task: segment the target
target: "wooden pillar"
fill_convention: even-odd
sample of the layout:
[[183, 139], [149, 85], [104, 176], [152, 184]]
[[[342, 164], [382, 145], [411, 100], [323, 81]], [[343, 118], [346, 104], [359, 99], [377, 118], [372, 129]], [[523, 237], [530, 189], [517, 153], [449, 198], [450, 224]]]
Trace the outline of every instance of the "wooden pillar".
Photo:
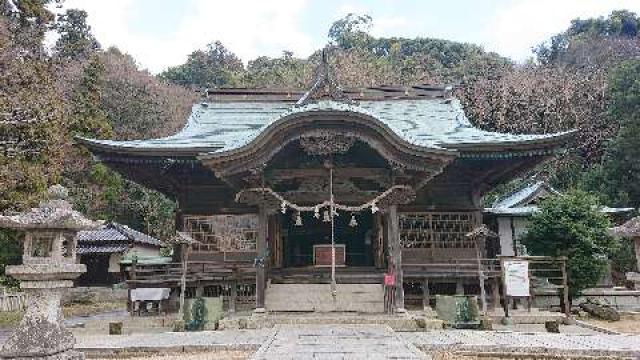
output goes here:
[[640, 236], [636, 236], [638, 237], [634, 237], [632, 240], [634, 243], [635, 252], [637, 265], [638, 272], [640, 272]]
[[181, 244], [181, 252], [180, 250], [181, 264], [182, 268], [181, 269], [180, 293], [179, 300], [179, 309], [180, 319], [185, 319], [185, 304], [186, 282], [187, 270], [188, 252], [189, 246], [185, 244]]
[[479, 280], [480, 294], [482, 306], [482, 311], [484, 317], [487, 313], [487, 300], [485, 286], [485, 278], [484, 271], [482, 263], [482, 257], [484, 252], [485, 244], [485, 238], [481, 236], [476, 239], [476, 253], [478, 269], [478, 276]]
[[402, 264], [402, 248], [400, 243], [399, 224], [397, 209], [397, 205], [390, 205], [387, 213], [388, 219], [387, 223], [388, 235], [388, 240], [390, 244], [391, 254], [390, 254], [393, 261], [396, 279], [395, 296], [395, 311], [401, 313], [406, 312], [404, 305], [403, 275]]
[[130, 311], [130, 315], [133, 316], [135, 311], [135, 303], [131, 300], [132, 298], [131, 296], [132, 290], [136, 288], [135, 282], [136, 278], [137, 266], [137, 257], [134, 256], [131, 263], [131, 265], [129, 279], [133, 281], [129, 283], [127, 287], [128, 289], [128, 302], [127, 300], [129, 311]]
[[260, 313], [265, 312], [265, 299], [266, 277], [266, 271], [267, 261], [266, 257], [267, 249], [268, 223], [268, 215], [265, 206], [261, 205], [259, 207], [259, 212], [258, 235], [256, 247], [257, 256], [256, 267], [256, 307], [255, 312]]
[[[235, 280], [230, 283], [230, 297], [228, 307], [229, 305], [229, 312], [233, 313], [236, 312], [237, 306], [237, 285], [238, 285], [236, 280]], [[234, 280], [235, 278], [235, 273], [234, 275]], [[236, 272], [235, 270], [234, 273]]]
[[422, 282], [423, 302], [423, 310], [429, 310], [431, 309], [430, 304], [430, 295], [429, 284], [429, 280], [428, 278], [424, 278]]
[[498, 307], [500, 307], [500, 278], [495, 278], [492, 283], [492, 293], [491, 310], [495, 310]]
[[562, 276], [563, 294], [562, 293], [563, 299], [563, 305], [564, 309], [563, 310], [566, 317], [571, 317], [571, 306], [569, 298], [568, 276], [566, 268], [567, 258], [563, 257], [560, 261], [561, 261]]

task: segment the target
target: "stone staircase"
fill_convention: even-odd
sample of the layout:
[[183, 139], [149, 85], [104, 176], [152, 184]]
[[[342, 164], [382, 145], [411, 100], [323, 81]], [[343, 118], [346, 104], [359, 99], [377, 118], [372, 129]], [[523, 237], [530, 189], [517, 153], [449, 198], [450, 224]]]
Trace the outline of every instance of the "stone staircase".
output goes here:
[[384, 292], [382, 284], [337, 284], [337, 297], [333, 298], [330, 284], [312, 284], [270, 283], [266, 289], [265, 304], [267, 311], [272, 312], [347, 312], [370, 313], [384, 313]]

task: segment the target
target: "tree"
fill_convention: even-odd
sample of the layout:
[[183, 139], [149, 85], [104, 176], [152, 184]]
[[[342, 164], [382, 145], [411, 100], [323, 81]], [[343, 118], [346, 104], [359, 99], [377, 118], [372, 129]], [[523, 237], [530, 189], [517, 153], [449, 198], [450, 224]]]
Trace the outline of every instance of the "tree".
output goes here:
[[334, 22], [331, 26], [328, 32], [328, 36], [331, 42], [345, 49], [354, 48], [364, 48], [368, 46], [372, 39], [372, 38], [368, 33], [372, 26], [372, 18], [368, 15], [358, 15], [353, 13], [349, 13], [345, 17]]
[[601, 168], [604, 180], [597, 184], [599, 190], [607, 195], [615, 204], [635, 207], [640, 206], [640, 60], [630, 60], [623, 63], [612, 73], [608, 89], [611, 100], [609, 111], [611, 121], [619, 124], [620, 130], [611, 142]]
[[90, 58], [85, 66], [82, 79], [75, 91], [75, 95], [71, 102], [72, 112], [69, 127], [72, 135], [81, 135], [87, 137], [108, 137], [112, 133], [110, 124], [106, 113], [101, 106], [101, 95], [104, 79], [103, 80], [105, 70], [100, 58], [94, 54]]
[[69, 59], [76, 60], [87, 59], [95, 52], [100, 49], [100, 45], [94, 36], [91, 32], [91, 27], [86, 23], [87, 15], [85, 10], [69, 9], [65, 13], [58, 16], [58, 19], [54, 27], [59, 36], [53, 49], [57, 57], [64, 59]]
[[313, 65], [310, 61], [296, 58], [288, 51], [284, 51], [282, 56], [278, 58], [270, 58], [265, 56], [261, 56], [249, 62], [245, 78], [245, 82], [248, 87], [295, 88], [305, 88], [311, 80], [313, 72]]
[[614, 238], [608, 234], [609, 221], [605, 214], [599, 211], [600, 207], [595, 197], [581, 191], [571, 191], [562, 195], [554, 196], [544, 200], [540, 205], [540, 210], [532, 216], [528, 231], [521, 240], [531, 255], [552, 256], [564, 256], [568, 257], [567, 268], [569, 278], [570, 296], [574, 297], [586, 288], [594, 286], [603, 275], [607, 268], [607, 259], [617, 248]]
[[241, 60], [233, 53], [223, 46], [221, 42], [217, 41], [208, 45], [206, 50], [198, 50], [193, 52], [189, 55], [186, 63], [178, 66], [171, 67], [159, 75], [161, 77], [175, 84], [186, 86], [193, 86], [203, 88], [211, 88], [225, 86], [236, 86], [240, 84], [244, 70], [244, 66]]

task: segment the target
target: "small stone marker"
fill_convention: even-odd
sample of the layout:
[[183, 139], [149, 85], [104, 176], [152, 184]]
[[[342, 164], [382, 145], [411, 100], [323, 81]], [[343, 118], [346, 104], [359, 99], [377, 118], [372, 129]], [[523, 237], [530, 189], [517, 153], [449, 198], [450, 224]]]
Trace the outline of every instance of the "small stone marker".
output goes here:
[[545, 321], [545, 327], [548, 333], [560, 333], [559, 327], [559, 323], [557, 320], [554, 320], [550, 321]]
[[109, 325], [109, 335], [122, 335], [122, 332], [123, 324], [120, 320], [120, 322], [110, 322]]

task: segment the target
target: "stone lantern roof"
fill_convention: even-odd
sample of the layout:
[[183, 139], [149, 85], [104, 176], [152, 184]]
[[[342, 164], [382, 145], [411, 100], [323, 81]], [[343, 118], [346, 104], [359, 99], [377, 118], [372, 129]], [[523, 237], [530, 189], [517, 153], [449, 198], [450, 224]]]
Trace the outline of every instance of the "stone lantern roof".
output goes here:
[[640, 216], [633, 218], [623, 224], [619, 226], [614, 227], [609, 230], [611, 234], [621, 237], [628, 238], [640, 238]]
[[39, 208], [33, 208], [26, 212], [13, 215], [0, 215], [0, 227], [5, 228], [28, 230], [32, 229], [64, 230], [75, 231], [98, 228], [102, 223], [88, 219], [79, 212], [73, 210], [71, 205], [66, 199], [68, 196], [68, 190], [60, 185], [53, 185], [48, 190], [47, 200], [41, 202]]

